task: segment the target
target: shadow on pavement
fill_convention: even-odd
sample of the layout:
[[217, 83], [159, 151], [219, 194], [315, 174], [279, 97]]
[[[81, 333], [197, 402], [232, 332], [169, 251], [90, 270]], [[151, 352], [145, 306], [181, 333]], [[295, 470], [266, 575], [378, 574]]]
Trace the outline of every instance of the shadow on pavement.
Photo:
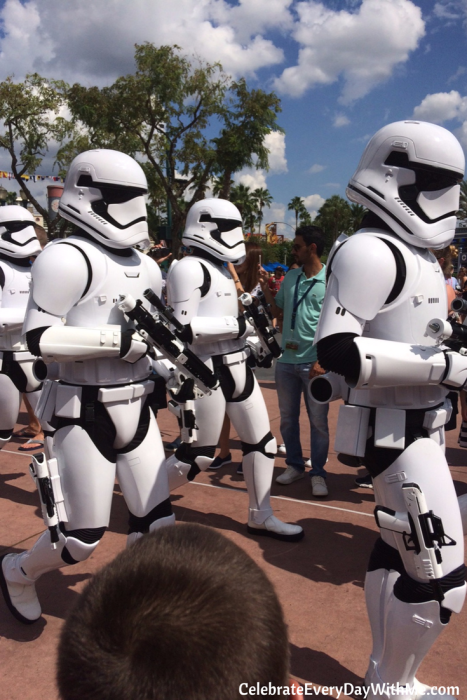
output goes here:
[[348, 669], [343, 666], [335, 659], [323, 652], [318, 651], [305, 647], [301, 648], [292, 644], [290, 645], [291, 657], [291, 674], [315, 685], [330, 686], [342, 686], [346, 683], [352, 683], [354, 686], [362, 683], [362, 679]]

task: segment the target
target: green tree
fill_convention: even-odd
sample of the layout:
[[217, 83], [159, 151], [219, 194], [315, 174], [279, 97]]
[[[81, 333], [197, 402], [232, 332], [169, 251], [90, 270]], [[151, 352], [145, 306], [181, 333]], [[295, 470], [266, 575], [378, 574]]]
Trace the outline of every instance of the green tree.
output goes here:
[[353, 233], [352, 222], [352, 211], [348, 202], [338, 195], [334, 195], [325, 201], [319, 210], [314, 222], [318, 226], [322, 227], [327, 243], [328, 251], [334, 242], [341, 233], [349, 234]]
[[17, 195], [16, 191], [9, 191], [6, 196], [5, 200], [5, 204], [8, 205], [16, 205]]
[[273, 200], [272, 196], [267, 188], [256, 188], [252, 193], [252, 198], [257, 206], [257, 219], [259, 226], [259, 233], [261, 233], [261, 225], [263, 218], [263, 210], [265, 206], [269, 207]]
[[102, 88], [73, 85], [68, 92], [69, 105], [76, 128], [73, 138], [59, 151], [60, 162], [66, 165], [75, 153], [90, 147], [106, 147], [121, 150], [141, 160], [148, 176], [151, 200], [161, 199], [161, 192], [168, 202], [168, 213], [172, 218], [172, 232], [175, 240], [182, 228], [187, 212], [193, 203], [202, 198], [214, 175], [222, 176], [222, 189], [217, 193], [227, 197], [232, 174], [246, 165], [257, 163], [258, 167], [267, 167], [267, 149], [263, 146], [264, 137], [275, 125], [276, 115], [280, 108], [280, 101], [273, 93], [269, 95], [257, 90], [249, 90], [244, 80], [234, 81], [222, 71], [220, 64], [196, 63], [181, 54], [178, 47], [165, 46], [159, 47], [146, 43], [135, 48], [136, 72], [116, 79], [113, 85]]
[[292, 198], [292, 199], [288, 204], [288, 211], [295, 211], [295, 228], [297, 228], [300, 215], [303, 214], [306, 209], [304, 203], [303, 198], [297, 196]]
[[357, 231], [361, 226], [362, 221], [364, 217], [368, 210], [362, 205], [355, 203], [350, 203], [351, 217], [351, 226], [352, 232]]
[[[213, 178], [211, 183], [213, 195], [215, 197], [219, 197], [222, 190], [224, 186], [224, 179], [221, 175]], [[233, 178], [229, 183], [229, 193], [231, 188], [234, 184]]]
[[243, 184], [239, 183], [231, 188], [230, 197], [230, 201], [236, 205], [242, 215], [243, 225], [246, 230], [250, 232], [254, 232], [257, 215], [256, 202], [253, 196], [251, 189]]
[[219, 194], [221, 198], [229, 198], [232, 175], [247, 166], [268, 169], [268, 158], [269, 152], [264, 143], [265, 137], [272, 131], [283, 131], [277, 123], [277, 114], [281, 111], [280, 100], [275, 93], [267, 93], [259, 89], [249, 90], [245, 80], [241, 79], [231, 84], [227, 98], [227, 106], [223, 118], [224, 124], [219, 136], [213, 139], [216, 149], [216, 163], [214, 171], [223, 178], [223, 186]]
[[298, 225], [301, 226], [307, 226], [313, 224], [311, 216], [306, 208], [303, 205], [303, 209], [299, 212], [299, 220]]
[[65, 104], [66, 84], [60, 81], [47, 80], [37, 74], [29, 74], [22, 83], [14, 83], [11, 77], [0, 83], [0, 147], [8, 152], [11, 162], [11, 170], [20, 188], [39, 213], [43, 216], [50, 237], [54, 237], [60, 229], [64, 229], [67, 223], [58, 217], [51, 221], [47, 211], [32, 194], [23, 176], [32, 175], [37, 172], [52, 142], [62, 141], [70, 131], [70, 123], [59, 115]]

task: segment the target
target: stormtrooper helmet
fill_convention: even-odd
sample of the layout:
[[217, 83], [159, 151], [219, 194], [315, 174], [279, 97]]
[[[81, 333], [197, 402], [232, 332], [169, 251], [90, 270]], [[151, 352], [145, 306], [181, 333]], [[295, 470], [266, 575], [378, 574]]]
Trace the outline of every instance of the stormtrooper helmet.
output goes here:
[[242, 263], [246, 255], [242, 229], [242, 222], [240, 212], [234, 204], [227, 200], [215, 198], [208, 198], [195, 203], [188, 212], [185, 229], [182, 238], [183, 245], [198, 248], [224, 262]]
[[453, 239], [456, 226], [456, 212], [459, 207], [460, 183], [463, 177], [465, 160], [462, 148], [453, 134], [442, 127], [430, 123], [413, 121], [401, 121], [384, 126], [370, 139], [356, 171], [349, 182], [346, 192], [349, 200], [363, 205], [383, 219], [394, 232], [409, 244], [424, 248], [443, 248]]
[[34, 218], [30, 211], [21, 206], [15, 205], [8, 205], [0, 207], [0, 253], [15, 258], [27, 258], [31, 256], [37, 256], [41, 251], [41, 247], [36, 235], [34, 227]]
[[68, 171], [62, 196], [59, 203], [59, 212], [62, 217], [74, 223], [101, 243], [112, 248], [126, 248], [136, 245], [142, 248], [149, 247], [146, 207], [144, 196], [147, 192], [147, 181], [141, 166], [131, 157], [118, 151], [103, 149], [97, 149], [81, 153], [73, 160]]

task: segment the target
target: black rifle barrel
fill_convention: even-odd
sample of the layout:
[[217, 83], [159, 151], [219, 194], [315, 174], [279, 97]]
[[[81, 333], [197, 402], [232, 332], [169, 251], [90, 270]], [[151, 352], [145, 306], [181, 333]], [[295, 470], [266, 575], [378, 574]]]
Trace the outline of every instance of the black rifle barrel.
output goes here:
[[130, 311], [125, 311], [125, 314], [144, 330], [153, 341], [181, 364], [195, 377], [199, 379], [210, 389], [214, 389], [218, 386], [218, 381], [216, 376], [206, 365], [202, 360], [189, 349], [185, 348], [181, 352], [179, 347], [173, 340], [179, 340], [174, 333], [160, 321], [156, 321], [153, 317], [142, 305], [142, 301], [137, 299], [136, 306]]
[[184, 326], [178, 321], [170, 310], [163, 303], [160, 298], [152, 289], [148, 288], [143, 292], [143, 296], [162, 314], [163, 314], [168, 321], [173, 325], [176, 330], [182, 333], [184, 330]]

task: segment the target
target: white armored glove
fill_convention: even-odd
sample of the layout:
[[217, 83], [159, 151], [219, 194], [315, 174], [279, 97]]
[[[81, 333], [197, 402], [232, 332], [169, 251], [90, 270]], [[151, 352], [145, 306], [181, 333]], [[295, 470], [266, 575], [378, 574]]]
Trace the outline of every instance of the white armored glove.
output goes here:
[[127, 362], [134, 364], [148, 353], [149, 346], [139, 333], [136, 330], [128, 329], [121, 334], [120, 358]]

